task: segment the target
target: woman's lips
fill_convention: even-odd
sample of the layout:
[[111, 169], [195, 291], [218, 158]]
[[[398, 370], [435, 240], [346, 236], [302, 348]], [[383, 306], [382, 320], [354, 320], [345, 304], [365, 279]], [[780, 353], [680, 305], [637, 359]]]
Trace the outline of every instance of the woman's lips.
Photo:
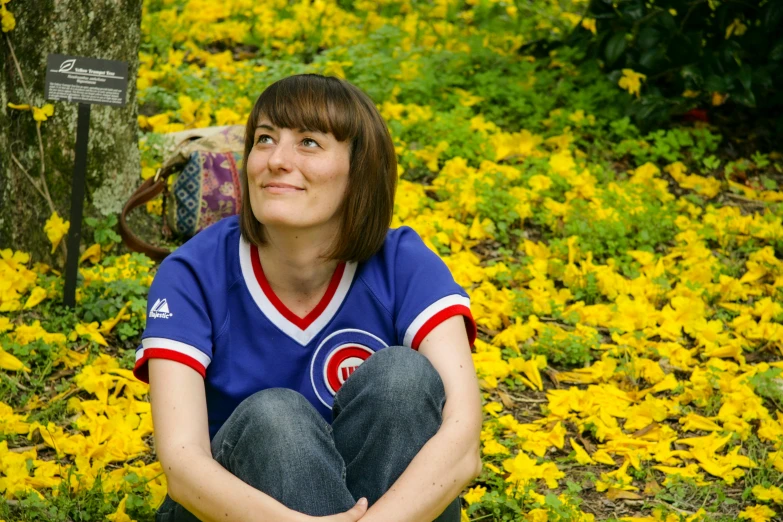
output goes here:
[[295, 193], [303, 190], [303, 189], [290, 185], [279, 183], [273, 183], [264, 186], [263, 189], [269, 193], [276, 194]]

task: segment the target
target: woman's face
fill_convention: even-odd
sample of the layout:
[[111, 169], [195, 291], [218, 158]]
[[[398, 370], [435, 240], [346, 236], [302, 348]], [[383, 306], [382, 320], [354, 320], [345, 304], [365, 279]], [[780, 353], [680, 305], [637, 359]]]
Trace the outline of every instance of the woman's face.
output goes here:
[[324, 227], [327, 232], [331, 228], [339, 226], [339, 210], [346, 193], [350, 161], [350, 145], [346, 142], [340, 142], [330, 133], [275, 127], [269, 120], [262, 117], [256, 127], [253, 145], [247, 160], [247, 171], [250, 203], [254, 215], [259, 222], [268, 227], [301, 228], [313, 228]]

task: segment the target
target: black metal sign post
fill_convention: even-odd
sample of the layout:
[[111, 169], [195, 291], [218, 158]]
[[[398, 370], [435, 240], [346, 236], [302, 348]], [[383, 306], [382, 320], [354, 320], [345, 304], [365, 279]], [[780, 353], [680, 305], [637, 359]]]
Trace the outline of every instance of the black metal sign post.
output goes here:
[[128, 75], [127, 62], [51, 54], [47, 58], [46, 83], [45, 99], [50, 100], [65, 100], [79, 103], [78, 110], [77, 129], [70, 215], [70, 225], [67, 243], [68, 251], [65, 274], [64, 304], [69, 307], [75, 307], [75, 294], [78, 271], [79, 251], [85, 190], [90, 114], [91, 104], [124, 106], [127, 91]]
[[67, 244], [67, 256], [65, 276], [64, 299], [64, 304], [71, 308], [75, 306], [75, 293], [78, 270], [78, 263], [80, 255], [81, 229], [83, 210], [87, 157], [87, 150], [90, 116], [90, 103], [79, 103], [78, 110], [74, 169], [73, 173], [69, 230]]

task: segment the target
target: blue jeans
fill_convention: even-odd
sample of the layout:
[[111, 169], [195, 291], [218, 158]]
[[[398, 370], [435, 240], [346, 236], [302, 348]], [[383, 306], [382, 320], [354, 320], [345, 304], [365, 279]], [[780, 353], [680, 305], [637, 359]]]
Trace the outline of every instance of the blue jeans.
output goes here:
[[[396, 346], [380, 350], [367, 359], [345, 382], [334, 397], [332, 425], [328, 424], [312, 405], [298, 392], [283, 388], [266, 389], [251, 395], [239, 405], [216, 434], [211, 443], [212, 457], [238, 478], [296, 511], [313, 516], [326, 516], [348, 511], [360, 497], [366, 497], [371, 507], [392, 485], [427, 441], [437, 432], [442, 421], [442, 410], [446, 399], [442, 381], [429, 360], [411, 348]], [[156, 516], [156, 522], [190, 522], [198, 519], [167, 495]], [[460, 499], [459, 495], [435, 521], [440, 522], [460, 522]]]

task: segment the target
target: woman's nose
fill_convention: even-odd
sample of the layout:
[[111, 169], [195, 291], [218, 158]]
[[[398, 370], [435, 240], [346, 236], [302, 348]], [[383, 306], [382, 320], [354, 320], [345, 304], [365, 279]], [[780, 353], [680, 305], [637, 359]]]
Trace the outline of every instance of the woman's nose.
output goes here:
[[294, 151], [294, 145], [293, 141], [281, 138], [277, 145], [275, 146], [270, 155], [268, 161], [270, 169], [277, 170], [281, 169], [286, 170], [290, 169], [292, 158]]

